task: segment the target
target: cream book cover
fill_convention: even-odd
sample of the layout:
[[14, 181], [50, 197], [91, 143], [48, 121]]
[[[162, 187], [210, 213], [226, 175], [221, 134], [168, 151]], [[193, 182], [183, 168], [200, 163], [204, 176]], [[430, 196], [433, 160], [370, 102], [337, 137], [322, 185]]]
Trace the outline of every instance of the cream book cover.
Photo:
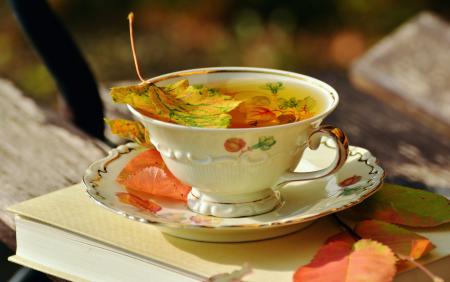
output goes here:
[[154, 259], [163, 263], [176, 266], [189, 272], [193, 272], [205, 277], [209, 277], [215, 274], [237, 270], [246, 262], [250, 263], [253, 269], [253, 273], [247, 277], [249, 281], [290, 281], [294, 270], [300, 265], [308, 263], [322, 243], [330, 234], [339, 232], [338, 227], [329, 219], [320, 220], [304, 230], [293, 234], [270, 240], [244, 243], [208, 243], [185, 240], [161, 233], [157, 228], [151, 225], [132, 221], [118, 215], [98, 205], [87, 196], [83, 186], [80, 184], [61, 190], [12, 206], [9, 210], [19, 215], [70, 231], [115, 246], [133, 253]]
[[[293, 273], [299, 266], [306, 264], [311, 260], [317, 250], [328, 237], [341, 231], [333, 219], [328, 217], [319, 220], [304, 230], [288, 235], [273, 239], [253, 242], [239, 243], [209, 243], [192, 241], [181, 239], [162, 233], [154, 226], [129, 220], [95, 204], [86, 194], [82, 185], [79, 184], [12, 206], [8, 210], [23, 217], [84, 236], [91, 239], [119, 248], [133, 254], [149, 258], [166, 265], [170, 265], [206, 278], [219, 273], [230, 272], [238, 269], [245, 263], [250, 263], [253, 269], [253, 273], [245, 277], [245, 281], [291, 281]], [[421, 262], [426, 263], [444, 258], [450, 254], [449, 225], [439, 228], [419, 232], [431, 239], [437, 248]], [[45, 272], [71, 279], [55, 270], [49, 269], [39, 263], [27, 261], [15, 255], [12, 260]], [[77, 280], [74, 275], [73, 280]], [[424, 281], [420, 279], [414, 281]]]

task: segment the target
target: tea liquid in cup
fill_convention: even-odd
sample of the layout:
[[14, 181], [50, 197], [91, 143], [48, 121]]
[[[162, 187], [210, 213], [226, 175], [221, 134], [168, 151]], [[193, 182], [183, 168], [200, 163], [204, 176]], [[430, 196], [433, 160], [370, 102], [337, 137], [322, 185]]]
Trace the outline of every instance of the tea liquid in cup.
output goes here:
[[[243, 101], [232, 113], [231, 128], [205, 128], [186, 126], [162, 121], [148, 116], [129, 106], [134, 116], [144, 124], [150, 133], [151, 141], [161, 155], [170, 171], [183, 182], [193, 187], [188, 197], [188, 207], [193, 211], [201, 214], [222, 217], [234, 217], [251, 216], [271, 211], [280, 203], [279, 195], [273, 191], [289, 182], [321, 178], [333, 173], [344, 164], [347, 156], [348, 144], [345, 134], [338, 128], [320, 125], [323, 119], [334, 110], [338, 103], [338, 96], [335, 90], [325, 83], [304, 75], [271, 69], [231, 67], [186, 70], [161, 76], [148, 80], [158, 86], [164, 86], [186, 78], [190, 85], [206, 86]], [[293, 172], [307, 147], [317, 150], [322, 136], [330, 136], [336, 143], [336, 156], [332, 164], [318, 171], [306, 172]], [[273, 109], [273, 113], [267, 112], [264, 108]], [[306, 111], [298, 111], [303, 105]], [[268, 116], [256, 116], [264, 113]]]

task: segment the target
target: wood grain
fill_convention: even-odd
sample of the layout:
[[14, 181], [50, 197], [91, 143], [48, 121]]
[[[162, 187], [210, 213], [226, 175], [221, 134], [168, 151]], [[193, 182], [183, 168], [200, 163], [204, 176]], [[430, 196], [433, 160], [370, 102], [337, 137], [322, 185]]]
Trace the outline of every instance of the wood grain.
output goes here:
[[[104, 144], [92, 139], [66, 124], [64, 128], [51, 123], [33, 101], [26, 97], [8, 81], [0, 80], [0, 96], [2, 100], [0, 107], [1, 116], [0, 123], [0, 154], [1, 158], [0, 169], [0, 220], [10, 228], [14, 228], [13, 215], [3, 211], [7, 206], [80, 182], [82, 173], [90, 163], [104, 155]], [[60, 121], [60, 125], [65, 123]]]
[[432, 13], [423, 12], [401, 26], [374, 46], [352, 66], [351, 77], [356, 86], [380, 99], [398, 110], [409, 114], [425, 125], [433, 128], [450, 137], [450, 25]]
[[386, 180], [397, 183], [425, 189], [445, 195], [450, 197], [450, 139], [446, 136], [420, 122], [410, 115], [398, 111], [394, 108], [380, 100], [365, 94], [354, 88], [349, 82], [344, 73], [329, 72], [315, 75], [320, 79], [328, 83], [336, 89], [340, 96], [340, 103], [335, 112], [328, 118], [327, 122], [340, 127], [348, 134], [350, 144], [367, 148], [375, 155], [381, 164], [386, 170], [387, 176]]

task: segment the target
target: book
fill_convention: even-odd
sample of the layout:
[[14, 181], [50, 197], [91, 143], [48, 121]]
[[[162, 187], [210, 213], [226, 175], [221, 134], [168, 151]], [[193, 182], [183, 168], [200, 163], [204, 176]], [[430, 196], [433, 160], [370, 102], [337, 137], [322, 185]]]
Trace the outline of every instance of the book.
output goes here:
[[[209, 277], [221, 273], [227, 273], [240, 269], [244, 263], [249, 263], [253, 270], [251, 274], [245, 277], [245, 281], [291, 281], [294, 271], [300, 266], [308, 263], [326, 239], [333, 234], [340, 232], [340, 228], [331, 217], [324, 217], [303, 230], [274, 239], [242, 243], [209, 243], [192, 241], [178, 238], [162, 233], [154, 226], [129, 220], [99, 206], [87, 196], [82, 185], [78, 184], [13, 206], [7, 209], [16, 214], [17, 252], [8, 260], [72, 281], [205, 281]], [[420, 262], [429, 263], [427, 267], [442, 277], [450, 278], [448, 269], [450, 249], [449, 225], [418, 232], [431, 239], [437, 247]], [[415, 270], [399, 274], [395, 281], [427, 281], [426, 277]]]

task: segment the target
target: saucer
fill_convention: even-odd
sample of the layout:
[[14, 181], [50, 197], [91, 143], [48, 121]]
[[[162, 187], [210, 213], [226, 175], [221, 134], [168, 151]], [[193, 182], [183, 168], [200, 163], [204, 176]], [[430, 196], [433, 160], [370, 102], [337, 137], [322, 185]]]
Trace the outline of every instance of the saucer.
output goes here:
[[[259, 240], [280, 236], [302, 229], [317, 219], [332, 213], [346, 209], [361, 202], [379, 189], [383, 182], [384, 171], [376, 162], [376, 158], [366, 149], [350, 145], [348, 159], [342, 168], [336, 173], [327, 177], [316, 180], [291, 183], [278, 190], [282, 200], [280, 205], [270, 212], [252, 217], [230, 218], [221, 218], [197, 214], [188, 209], [186, 203], [173, 201], [155, 200], [163, 209], [155, 213], [139, 209], [121, 202], [116, 198], [116, 193], [127, 191], [114, 180], [125, 165], [133, 158], [146, 149], [134, 143], [129, 143], [111, 150], [105, 158], [96, 161], [87, 169], [83, 178], [87, 193], [95, 202], [108, 209], [129, 219], [144, 223], [151, 223], [158, 227], [161, 231], [177, 237], [193, 240], [213, 242], [237, 242]], [[302, 159], [295, 171], [304, 171], [315, 170], [328, 164], [333, 160], [335, 150], [332, 140], [324, 140], [318, 150], [312, 151], [307, 148]]]

